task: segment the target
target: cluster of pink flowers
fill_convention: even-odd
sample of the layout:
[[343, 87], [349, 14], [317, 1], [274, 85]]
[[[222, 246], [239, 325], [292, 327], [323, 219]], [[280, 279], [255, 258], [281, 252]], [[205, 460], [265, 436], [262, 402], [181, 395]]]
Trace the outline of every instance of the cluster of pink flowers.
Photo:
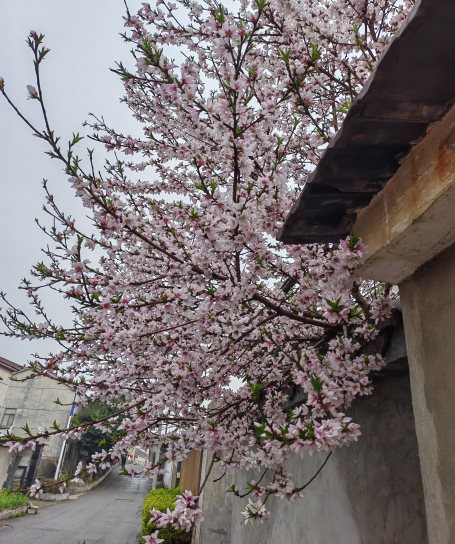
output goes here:
[[[361, 283], [354, 273], [365, 251], [360, 240], [350, 237], [339, 244], [284, 246], [275, 238], [301, 189], [412, 2], [407, 0], [241, 0], [232, 12], [213, 1], [181, 0], [173, 4], [164, 1], [143, 5], [137, 14], [125, 19], [125, 39], [135, 51], [135, 70], [120, 65], [117, 70], [125, 85], [124, 101], [143, 128], [142, 138], [110, 129], [101, 118], [93, 120], [94, 138], [115, 153], [101, 176], [76, 159], [74, 140], [65, 156], [50, 133], [41, 133], [70, 175], [69, 182], [93, 221], [93, 232], [84, 232], [76, 220], [60, 209], [46, 186], [47, 210], [54, 222], [47, 231], [53, 244], [45, 252], [48, 258], [33, 269], [33, 281], [26, 281], [24, 287], [37, 316], [35, 320], [9, 305], [2, 314], [8, 333], [18, 338], [54, 338], [62, 350], [44, 358], [43, 374], [72, 385], [81, 397], [99, 398], [116, 407], [118, 414], [102, 424], [119, 425], [123, 433], [117, 446], [96, 456], [88, 472], [105, 467], [135, 442], [152, 449], [166, 443], [166, 458], [179, 461], [194, 449], [210, 449], [225, 468], [271, 469], [271, 482], [251, 485], [256, 497], [246, 510], [247, 518], [265, 519], [264, 499], [272, 493], [289, 499], [299, 494], [299, 485], [282, 469], [286, 455], [330, 451], [358, 439], [360, 428], [347, 414], [353, 399], [372, 392], [370, 373], [382, 366], [381, 356], [365, 355], [363, 348], [390, 312], [393, 291]], [[190, 494], [179, 498], [174, 512], [152, 514], [158, 526], [169, 524], [188, 529], [201, 515]], [[53, 322], [41, 301], [41, 291], [49, 287], [71, 302], [75, 323], [69, 328]], [[39, 58], [42, 36], [29, 37], [35, 58]], [[151, 477], [160, 467], [149, 467], [146, 471]], [[85, 429], [77, 428], [70, 436], [79, 436]], [[147, 541], [160, 542], [157, 533]]]
[[266, 508], [264, 504], [260, 501], [256, 501], [249, 499], [244, 511], [242, 513], [245, 518], [245, 523], [248, 523], [250, 521], [258, 521], [263, 522], [269, 518], [270, 512]]
[[142, 537], [145, 543], [146, 544], [160, 544], [164, 542], [164, 539], [159, 538], [158, 533], [159, 535], [159, 531], [155, 531], [150, 535], [144, 536]]
[[161, 529], [165, 527], [171, 527], [189, 532], [192, 528], [194, 524], [203, 520], [202, 510], [198, 506], [198, 497], [193, 495], [191, 492], [186, 490], [182, 495], [178, 495], [175, 502], [175, 506], [172, 512], [169, 508], [165, 513], [155, 509], [150, 510], [151, 518], [149, 523], [155, 523], [157, 528]]
[[30, 497], [37, 497], [37, 499], [42, 492], [42, 483], [39, 481], [41, 480], [36, 479], [34, 483], [31, 486], [29, 490], [29, 493]]

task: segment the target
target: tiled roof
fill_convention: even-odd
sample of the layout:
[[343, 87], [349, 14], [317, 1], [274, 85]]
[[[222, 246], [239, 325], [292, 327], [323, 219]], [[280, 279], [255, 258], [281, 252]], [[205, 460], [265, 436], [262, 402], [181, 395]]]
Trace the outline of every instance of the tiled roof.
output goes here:
[[22, 365], [20, 365], [0, 356], [0, 366], [4, 368], [13, 372], [16, 372], [21, 370], [25, 367]]

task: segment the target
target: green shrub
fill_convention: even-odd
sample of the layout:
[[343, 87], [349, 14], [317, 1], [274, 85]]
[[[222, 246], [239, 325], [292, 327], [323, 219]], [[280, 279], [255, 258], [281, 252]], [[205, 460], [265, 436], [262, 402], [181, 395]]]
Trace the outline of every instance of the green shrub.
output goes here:
[[29, 499], [26, 494], [17, 492], [13, 492], [7, 489], [2, 489], [4, 490], [0, 490], [0, 511], [8, 509], [16, 508], [27, 505]]
[[[143, 506], [142, 517], [142, 535], [149, 535], [157, 529], [155, 523], [148, 523], [150, 519], [150, 510], [155, 509], [165, 512], [169, 508], [172, 512], [177, 495], [183, 492], [178, 488], [169, 489], [159, 488], [153, 490], [145, 497]], [[191, 533], [169, 527], [159, 530], [159, 537], [164, 539], [164, 544], [189, 544], [191, 541]]]

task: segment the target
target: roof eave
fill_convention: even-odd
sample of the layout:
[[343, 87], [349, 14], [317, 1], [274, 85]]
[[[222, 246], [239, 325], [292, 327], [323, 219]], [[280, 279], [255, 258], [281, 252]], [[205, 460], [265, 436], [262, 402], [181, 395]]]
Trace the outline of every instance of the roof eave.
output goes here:
[[455, 25], [455, 3], [451, 0], [419, 0], [405, 23], [383, 54], [378, 65], [348, 113], [341, 128], [329, 145], [286, 220], [277, 239], [287, 244], [322, 242], [335, 242], [350, 233], [358, 211], [367, 206], [373, 196], [380, 192], [399, 167], [402, 160], [416, 143], [424, 137], [430, 125], [444, 116], [455, 101], [455, 71], [447, 68], [455, 65], [455, 47], [451, 47]]

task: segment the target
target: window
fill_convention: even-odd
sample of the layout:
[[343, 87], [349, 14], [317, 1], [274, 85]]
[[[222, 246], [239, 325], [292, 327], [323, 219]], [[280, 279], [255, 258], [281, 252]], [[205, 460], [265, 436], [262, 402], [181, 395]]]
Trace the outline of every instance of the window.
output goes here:
[[12, 426], [16, 413], [17, 408], [5, 408], [5, 410], [0, 424], [0, 428], [8, 428]]

